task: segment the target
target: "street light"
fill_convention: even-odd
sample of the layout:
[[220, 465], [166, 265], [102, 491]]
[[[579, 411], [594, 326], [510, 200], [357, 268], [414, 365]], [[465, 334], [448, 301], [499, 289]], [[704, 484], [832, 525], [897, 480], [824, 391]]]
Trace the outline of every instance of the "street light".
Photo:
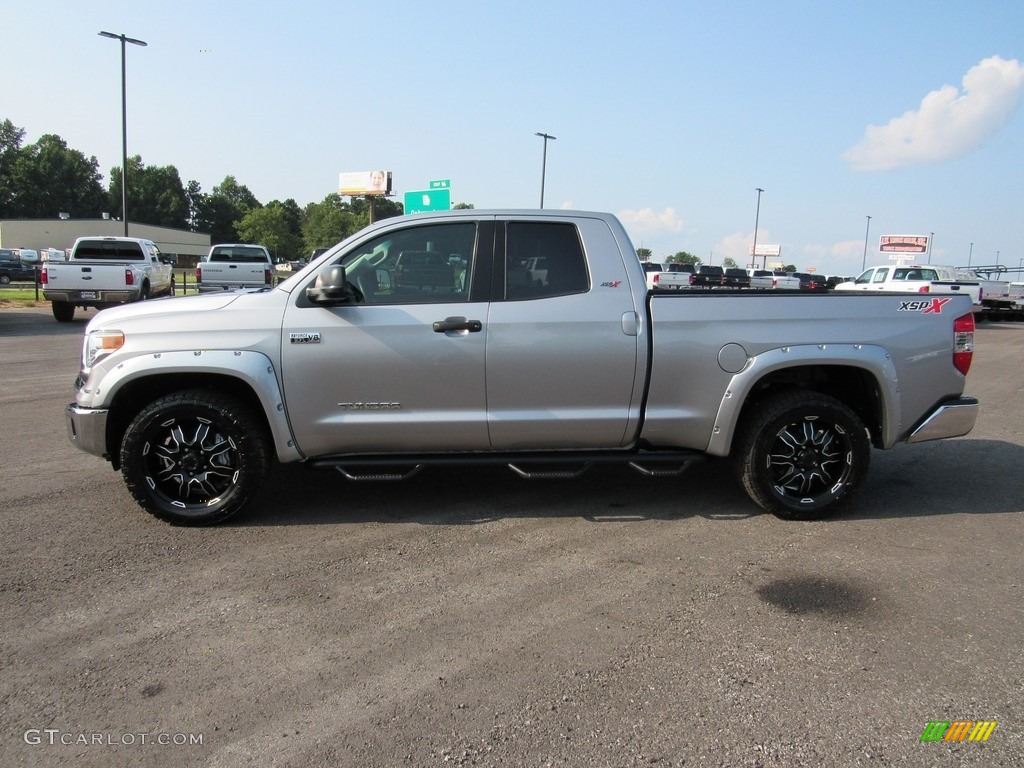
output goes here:
[[[756, 188], [757, 194], [757, 205], [755, 217], [755, 225], [753, 237], [753, 243], [750, 263], [756, 265], [756, 252], [757, 236], [759, 220], [759, 211], [761, 194], [765, 190], [762, 188]], [[766, 269], [767, 252], [764, 256], [763, 269]]]
[[128, 237], [127, 186], [127, 130], [126, 107], [126, 42], [145, 47], [147, 43], [141, 40], [128, 37], [123, 34], [119, 35], [100, 30], [99, 35], [105, 37], [121, 41], [122, 118], [122, 137], [123, 141], [122, 168], [122, 216], [124, 224], [124, 235]]
[[543, 139], [543, 149], [542, 172], [541, 186], [540, 203], [540, 208], [544, 209], [544, 196], [546, 169], [546, 158], [547, 144], [548, 140], [555, 140], [556, 137], [538, 131], [535, 135]]
[[930, 264], [934, 241], [934, 232], [931, 231], [928, 246], [928, 254], [927, 263]]
[[868, 246], [868, 242], [871, 216], [866, 216], [867, 221], [866, 228], [864, 246], [863, 254], [862, 259], [862, 274], [866, 267], [866, 255]]

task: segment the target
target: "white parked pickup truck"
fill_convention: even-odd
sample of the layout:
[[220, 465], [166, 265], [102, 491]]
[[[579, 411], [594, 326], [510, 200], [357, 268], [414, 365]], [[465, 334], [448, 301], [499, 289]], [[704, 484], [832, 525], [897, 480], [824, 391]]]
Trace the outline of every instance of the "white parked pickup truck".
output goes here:
[[691, 277], [695, 271], [694, 265], [690, 264], [669, 263], [667, 268], [660, 263], [652, 262], [641, 262], [645, 272], [648, 288], [652, 290], [689, 290], [691, 286]]
[[748, 270], [750, 277], [749, 287], [753, 289], [768, 290], [793, 290], [795, 291], [800, 289], [800, 279], [783, 273], [779, 273], [769, 270], [760, 270], [755, 269]]
[[835, 286], [834, 291], [871, 291], [927, 293], [956, 293], [970, 295], [973, 305], [981, 305], [981, 287], [980, 282], [960, 279], [955, 266], [927, 265], [905, 265], [901, 266], [885, 265], [872, 267], [866, 270], [853, 281], [840, 283]]
[[172, 266], [151, 240], [126, 237], [82, 237], [76, 241], [66, 262], [43, 261], [40, 280], [44, 297], [51, 302], [53, 315], [60, 322], [69, 322], [74, 318], [75, 307], [102, 309], [125, 303], [173, 294]]
[[[804, 519], [828, 515], [852, 498], [866, 476], [872, 449], [964, 435], [974, 426], [979, 401], [962, 395], [973, 352], [974, 322], [969, 297], [785, 291], [652, 291], [622, 224], [611, 214], [568, 211], [491, 211], [470, 209], [385, 219], [351, 236], [272, 289], [201, 295], [105, 310], [87, 326], [75, 398], [65, 411], [72, 443], [112, 463], [141, 507], [172, 524], [201, 525], [224, 520], [253, 498], [274, 460], [333, 470], [353, 479], [402, 479], [430, 466], [507, 465], [523, 478], [571, 477], [594, 465], [625, 464], [647, 475], [674, 476], [706, 457], [729, 457], [736, 477], [757, 505], [782, 517]], [[427, 272], [399, 281], [394, 275], [409, 254], [437, 254], [466, 265], [463, 279], [439, 282]], [[521, 280], [525, 258], [546, 257], [544, 275]]]
[[253, 244], [219, 244], [211, 247], [210, 253], [196, 266], [195, 276], [199, 292], [203, 293], [268, 287], [272, 285], [275, 271], [272, 257], [265, 246]]

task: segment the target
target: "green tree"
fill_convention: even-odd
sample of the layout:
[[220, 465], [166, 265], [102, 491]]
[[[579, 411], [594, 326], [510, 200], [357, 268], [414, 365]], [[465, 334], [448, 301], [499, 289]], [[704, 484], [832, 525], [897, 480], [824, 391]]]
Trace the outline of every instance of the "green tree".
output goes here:
[[275, 258], [290, 258], [299, 254], [302, 244], [301, 237], [292, 233], [289, 219], [290, 213], [283, 203], [275, 201], [265, 206], [253, 208], [234, 225], [240, 241], [262, 244], [267, 247]]
[[722, 264], [723, 268], [737, 268], [738, 264], [732, 257], [724, 257]]
[[359, 229], [370, 224], [370, 206], [373, 205], [373, 217], [375, 222], [397, 216], [403, 215], [403, 205], [383, 197], [375, 196], [372, 200], [368, 197], [353, 197], [347, 205], [360, 223]]
[[23, 132], [6, 121], [0, 127], [0, 162], [4, 165], [3, 182], [0, 182], [0, 200], [4, 216], [26, 218], [54, 218], [63, 211], [76, 218], [97, 217], [105, 208], [105, 199], [96, 157], [87, 158], [80, 151], [69, 148], [64, 140], [54, 134], [43, 135], [37, 142], [17, 149]]
[[669, 263], [690, 264], [697, 266], [702, 263], [701, 259], [695, 255], [684, 251], [680, 251], [668, 257], [665, 261]]
[[234, 176], [228, 174], [221, 183], [213, 188], [212, 195], [224, 197], [237, 207], [243, 216], [250, 210], [261, 205], [253, 193], [244, 185], [239, 184]]
[[267, 206], [279, 205], [284, 211], [288, 224], [289, 232], [300, 241], [299, 247], [301, 247], [302, 234], [301, 230], [303, 218], [303, 212], [294, 199], [290, 198], [283, 201], [274, 200], [267, 204]]
[[350, 205], [344, 202], [338, 193], [330, 193], [319, 203], [309, 203], [303, 211], [302, 236], [307, 254], [317, 248], [326, 248], [332, 246], [362, 228], [361, 218], [353, 213]]
[[642, 247], [635, 250], [640, 261], [651, 261], [652, 252], [650, 248]]
[[454, 210], [471, 209], [475, 208], [474, 204], [470, 203], [462, 203], [458, 203], [452, 206], [453, 211]]
[[[173, 165], [161, 166], [145, 166], [141, 156], [137, 155], [128, 159], [128, 215], [130, 220], [151, 225], [175, 228], [187, 228], [189, 221], [189, 200], [177, 170]], [[122, 168], [111, 169], [109, 189], [109, 206], [116, 216], [123, 218], [121, 184]]]
[[210, 233], [212, 244], [238, 241], [242, 239], [236, 229], [235, 223], [242, 220], [251, 209], [261, 207], [260, 203], [245, 185], [240, 185], [234, 177], [229, 175], [208, 194], [203, 192], [200, 183], [193, 180], [187, 184], [186, 199], [188, 206], [188, 226], [193, 231]]
[[24, 130], [14, 125], [9, 119], [5, 119], [0, 125], [0, 218], [10, 218], [13, 214], [13, 209], [17, 188], [14, 183], [14, 172], [15, 166], [25, 134]]

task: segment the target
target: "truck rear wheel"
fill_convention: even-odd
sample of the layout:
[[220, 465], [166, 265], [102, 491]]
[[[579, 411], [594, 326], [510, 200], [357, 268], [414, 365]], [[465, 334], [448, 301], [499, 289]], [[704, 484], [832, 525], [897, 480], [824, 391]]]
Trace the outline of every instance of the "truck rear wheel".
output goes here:
[[740, 433], [735, 459], [737, 474], [751, 498], [761, 507], [781, 518], [806, 520], [822, 518], [833, 513], [849, 499], [865, 478], [870, 460], [870, 445], [864, 424], [851, 409], [836, 399], [818, 393], [792, 390], [770, 395], [758, 404]]
[[204, 390], [189, 390], [175, 393], [158, 399], [142, 410], [131, 422], [122, 441], [120, 456], [123, 475], [128, 489], [139, 505], [155, 516], [176, 525], [198, 526], [222, 522], [242, 508], [257, 490], [269, 469], [270, 455], [269, 441], [261, 421], [244, 405], [231, 396]]
[[69, 322], [73, 320], [75, 310], [75, 306], [70, 303], [54, 301], [51, 306], [54, 318], [59, 322]]

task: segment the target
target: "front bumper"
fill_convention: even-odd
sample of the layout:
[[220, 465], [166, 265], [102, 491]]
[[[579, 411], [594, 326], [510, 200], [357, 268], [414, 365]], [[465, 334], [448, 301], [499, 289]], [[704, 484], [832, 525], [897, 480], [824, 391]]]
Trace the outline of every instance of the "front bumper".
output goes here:
[[970, 432], [974, 427], [978, 413], [979, 401], [972, 397], [960, 397], [954, 400], [948, 401], [936, 407], [911, 433], [907, 439], [906, 443], [913, 443], [962, 436]]
[[69, 438], [74, 445], [85, 452], [107, 459], [106, 431], [109, 409], [91, 409], [79, 407], [76, 403], [71, 403], [66, 410], [66, 415]]

